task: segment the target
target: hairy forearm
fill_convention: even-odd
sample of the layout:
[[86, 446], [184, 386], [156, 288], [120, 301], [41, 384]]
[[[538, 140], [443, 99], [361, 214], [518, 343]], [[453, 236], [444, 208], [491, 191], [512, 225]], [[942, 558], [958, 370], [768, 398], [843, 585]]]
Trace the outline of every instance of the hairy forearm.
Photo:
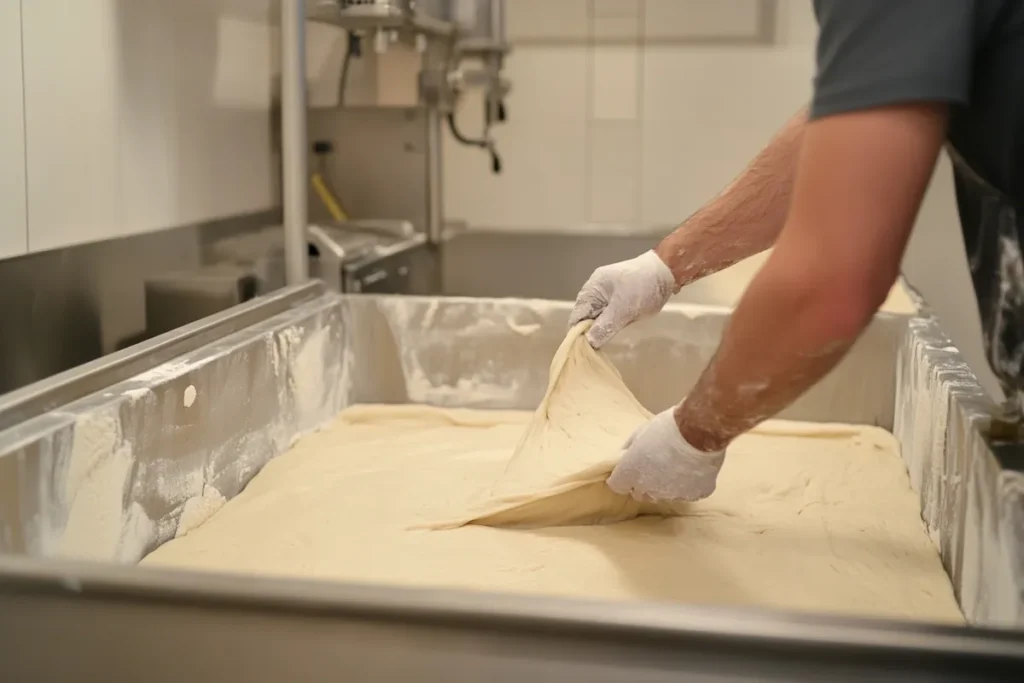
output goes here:
[[849, 349], [869, 321], [878, 302], [866, 297], [853, 301], [830, 284], [828, 273], [809, 274], [787, 259], [775, 260], [773, 255], [751, 285], [735, 312], [716, 355], [675, 415], [684, 439], [701, 451], [723, 450], [731, 440], [783, 409], [828, 373]]
[[807, 118], [807, 109], [802, 109], [787, 122], [766, 147], [736, 179], [713, 200], [698, 211], [658, 245], [656, 251], [672, 271], [678, 288], [707, 275], [714, 273], [772, 246], [785, 222], [794, 183], [800, 147]]
[[846, 353], [880, 307], [899, 272], [900, 262], [946, 132], [947, 114], [944, 106], [921, 103], [877, 108], [823, 118], [806, 125], [791, 207], [773, 253], [748, 287], [727, 328], [715, 357], [675, 414], [682, 436], [700, 451], [722, 450], [733, 438], [782, 410], [831, 370]]

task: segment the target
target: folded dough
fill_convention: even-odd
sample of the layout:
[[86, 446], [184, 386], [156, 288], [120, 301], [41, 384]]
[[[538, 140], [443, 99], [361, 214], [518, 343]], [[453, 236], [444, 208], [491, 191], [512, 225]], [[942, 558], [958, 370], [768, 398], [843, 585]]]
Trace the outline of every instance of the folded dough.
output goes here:
[[631, 393], [605, 354], [592, 348], [584, 336], [592, 321], [584, 321], [571, 329], [557, 351], [551, 365], [547, 391], [513, 453], [501, 478], [481, 496], [481, 500], [465, 516], [428, 526], [434, 529], [449, 529], [471, 524], [494, 526], [538, 527], [612, 523], [647, 514], [664, 515], [683, 514], [686, 503], [666, 504], [639, 503], [630, 497], [613, 493], [605, 483], [621, 455], [622, 445], [634, 430], [653, 416]]

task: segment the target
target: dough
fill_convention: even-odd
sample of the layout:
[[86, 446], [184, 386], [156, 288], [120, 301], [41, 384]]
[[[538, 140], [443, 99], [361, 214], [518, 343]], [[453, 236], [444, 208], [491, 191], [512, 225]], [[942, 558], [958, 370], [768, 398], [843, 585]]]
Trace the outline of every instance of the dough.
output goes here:
[[714, 495], [674, 517], [642, 517], [617, 524], [524, 530], [472, 525], [448, 531], [409, 530], [470, 506], [479, 490], [500, 477], [530, 417], [529, 413], [438, 409], [421, 406], [358, 406], [344, 410], [330, 426], [299, 441], [289, 452], [271, 461], [247, 487], [201, 526], [157, 549], [142, 561], [144, 565], [419, 587], [445, 587], [560, 596], [734, 605], [958, 623], [963, 621], [936, 549], [928, 537], [894, 437], [879, 428], [780, 422], [769, 423], [731, 445]]
[[356, 406], [343, 411], [330, 426], [299, 441], [289, 452], [268, 463], [246, 488], [202, 525], [161, 546], [142, 561], [146, 565], [406, 586], [440, 587], [592, 598], [667, 601], [773, 608], [963, 624], [963, 619], [937, 552], [927, 534], [894, 436], [878, 428], [771, 421], [732, 443], [713, 497], [672, 510], [674, 516], [644, 516], [618, 523], [517, 529], [472, 524], [443, 531], [414, 529], [452, 517], [452, 511], [475, 510], [469, 518], [495, 523], [609, 519], [634, 516], [641, 510], [604, 489], [603, 482], [626, 435], [649, 415], [622, 386], [615, 369], [579, 339], [577, 328], [556, 355], [548, 396], [537, 413], [438, 409], [424, 406]]
[[634, 430], [652, 417], [624, 384], [617, 370], [603, 353], [594, 350], [584, 336], [593, 321], [584, 321], [570, 330], [551, 362], [548, 388], [500, 478], [485, 490], [467, 514], [428, 526], [436, 529], [453, 528], [472, 523], [496, 526], [543, 527], [617, 522], [645, 514], [674, 515], [685, 511], [685, 504], [642, 504], [627, 496], [615, 494], [605, 484], [620, 456], [622, 445]]

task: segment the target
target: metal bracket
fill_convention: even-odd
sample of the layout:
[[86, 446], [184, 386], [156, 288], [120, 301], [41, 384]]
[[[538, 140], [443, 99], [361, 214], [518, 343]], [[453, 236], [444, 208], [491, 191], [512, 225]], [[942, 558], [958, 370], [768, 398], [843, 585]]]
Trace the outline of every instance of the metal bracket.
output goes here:
[[341, 277], [342, 267], [346, 254], [345, 249], [328, 235], [324, 229], [319, 226], [312, 225], [307, 228], [308, 241], [315, 246], [319, 252], [320, 266], [318, 275], [331, 291], [342, 292], [342, 281]]

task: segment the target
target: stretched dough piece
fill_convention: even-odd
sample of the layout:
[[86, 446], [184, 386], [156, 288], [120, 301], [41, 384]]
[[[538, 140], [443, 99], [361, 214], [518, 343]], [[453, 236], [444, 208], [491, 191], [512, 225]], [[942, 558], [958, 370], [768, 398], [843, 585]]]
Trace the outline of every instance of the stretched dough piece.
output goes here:
[[571, 329], [557, 351], [551, 365], [548, 389], [518, 444], [502, 476], [464, 517], [428, 526], [435, 529], [455, 528], [470, 524], [495, 526], [538, 527], [612, 523], [648, 514], [665, 516], [682, 514], [687, 504], [659, 504], [641, 503], [608, 490], [605, 482], [619, 459], [622, 445], [634, 430], [652, 417], [627, 388], [617, 370], [603, 353], [593, 349], [583, 335], [592, 323], [587, 320]]

